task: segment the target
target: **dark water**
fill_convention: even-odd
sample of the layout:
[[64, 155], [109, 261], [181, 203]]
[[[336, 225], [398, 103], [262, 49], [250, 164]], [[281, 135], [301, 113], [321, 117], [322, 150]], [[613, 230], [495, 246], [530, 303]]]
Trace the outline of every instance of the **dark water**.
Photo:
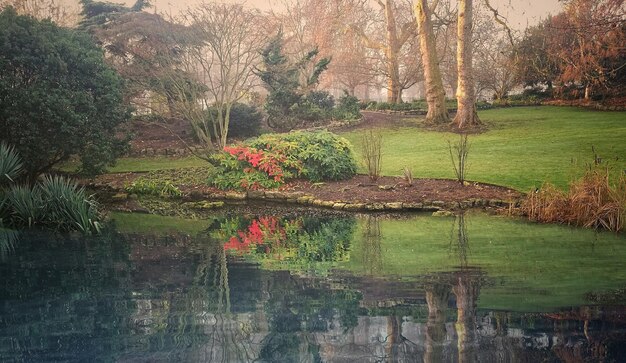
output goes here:
[[308, 214], [267, 215], [260, 211], [213, 217], [199, 222], [149, 216], [116, 215], [117, 225], [101, 236], [89, 238], [62, 236], [31, 232], [0, 240], [0, 361], [5, 362], [377, 362], [626, 362], [626, 240], [623, 235], [603, 234], [555, 226], [539, 226], [503, 218], [478, 215], [461, 217], [312, 215]]

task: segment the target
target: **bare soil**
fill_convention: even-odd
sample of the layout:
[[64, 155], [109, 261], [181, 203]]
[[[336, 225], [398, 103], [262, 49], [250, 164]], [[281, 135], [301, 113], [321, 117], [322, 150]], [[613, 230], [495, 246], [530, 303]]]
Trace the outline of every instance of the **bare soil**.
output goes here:
[[444, 179], [415, 179], [411, 186], [401, 177], [382, 177], [375, 181], [371, 181], [367, 175], [358, 175], [349, 180], [328, 182], [315, 184], [307, 181], [294, 181], [280, 189], [292, 191], [301, 191], [322, 200], [337, 200], [356, 203], [367, 203], [380, 202], [385, 203], [398, 201], [405, 202], [441, 201], [445, 202], [460, 201], [471, 199], [483, 199], [490, 200], [495, 199], [509, 201], [516, 200], [521, 196], [520, 192], [504, 187], [479, 183], [467, 182], [463, 185], [457, 181]]

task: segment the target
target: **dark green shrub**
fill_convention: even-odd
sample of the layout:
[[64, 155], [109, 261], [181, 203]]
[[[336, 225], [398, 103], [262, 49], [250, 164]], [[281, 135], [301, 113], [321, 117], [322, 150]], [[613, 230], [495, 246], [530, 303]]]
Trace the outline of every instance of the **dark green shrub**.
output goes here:
[[[304, 90], [313, 86], [319, 82], [319, 77], [327, 68], [331, 58], [322, 58], [314, 64], [314, 60], [318, 53], [318, 49], [313, 49], [300, 59], [294, 62], [290, 61], [283, 51], [283, 34], [280, 30], [275, 37], [271, 38], [265, 49], [261, 52], [263, 63], [258, 75], [268, 92], [266, 102], [264, 107], [267, 114], [267, 122], [270, 127], [277, 130], [288, 131], [302, 126], [303, 121], [319, 120], [321, 108], [306, 98]], [[312, 73], [305, 72], [306, 65], [312, 65]]]
[[360, 110], [360, 106], [358, 98], [350, 95], [344, 91], [344, 95], [340, 98], [337, 106], [334, 111], [334, 115], [336, 119], [347, 120], [353, 120], [357, 119], [361, 117]]
[[[256, 136], [260, 134], [263, 117], [259, 109], [255, 107], [241, 103], [234, 103], [230, 112], [228, 137], [239, 138], [246, 138]], [[216, 119], [217, 115], [217, 110], [212, 107], [207, 112], [213, 113], [213, 119]], [[206, 130], [211, 132], [211, 130]]]
[[260, 135], [263, 116], [257, 107], [240, 103], [235, 103], [231, 109], [229, 129], [229, 137], [237, 137], [246, 138]]
[[359, 104], [360, 109], [363, 110], [370, 110], [375, 109], [376, 101], [361, 101]]
[[331, 112], [335, 105], [335, 99], [331, 94], [326, 91], [311, 91], [306, 97], [307, 101], [316, 106], [320, 109], [325, 112]]
[[0, 140], [13, 144], [24, 162], [25, 175], [32, 181], [55, 165], [74, 156], [80, 159], [82, 172], [92, 175], [100, 172], [126, 151], [127, 140], [119, 137], [119, 126], [129, 118], [131, 112], [123, 98], [124, 80], [104, 61], [104, 53], [87, 33], [60, 27], [49, 21], [39, 21], [32, 17], [18, 15], [11, 7], [0, 12]]
[[320, 108], [316, 105], [305, 99], [298, 103], [293, 105], [290, 110], [293, 117], [297, 119], [296, 123], [298, 127], [307, 126], [307, 122], [308, 123], [324, 120], [326, 117], [326, 113]]

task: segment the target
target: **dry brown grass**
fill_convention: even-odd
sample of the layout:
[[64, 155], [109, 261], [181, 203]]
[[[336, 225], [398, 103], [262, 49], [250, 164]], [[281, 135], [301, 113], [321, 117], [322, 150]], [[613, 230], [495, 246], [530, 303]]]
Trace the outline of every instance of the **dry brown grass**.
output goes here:
[[523, 210], [530, 219], [541, 222], [562, 223], [590, 228], [605, 229], [618, 232], [624, 229], [626, 218], [626, 178], [624, 174], [620, 175], [615, 182], [611, 182], [609, 169], [604, 168], [587, 170], [583, 177], [571, 183], [569, 192], [564, 192], [549, 184], [545, 184], [541, 189], [528, 195], [522, 206]]

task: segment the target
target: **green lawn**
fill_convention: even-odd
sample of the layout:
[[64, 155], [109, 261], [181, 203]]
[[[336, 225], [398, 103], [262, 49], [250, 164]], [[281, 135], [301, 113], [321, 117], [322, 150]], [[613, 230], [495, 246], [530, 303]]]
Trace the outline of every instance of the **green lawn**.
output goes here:
[[[590, 147], [594, 146], [598, 154], [617, 170], [626, 169], [626, 112], [601, 112], [576, 108], [543, 106], [493, 109], [479, 112], [480, 117], [488, 126], [489, 132], [469, 137], [471, 145], [467, 178], [471, 180], [503, 185], [525, 191], [549, 181], [561, 188], [566, 188], [569, 181], [583, 170], [583, 166], [594, 159]], [[402, 175], [403, 167], [409, 167], [416, 178], [454, 178], [447, 141], [456, 142], [459, 136], [454, 134], [429, 131], [416, 126], [382, 130], [384, 152], [382, 166], [384, 175]], [[195, 157], [177, 158], [158, 157], [154, 158], [121, 158], [115, 167], [110, 168], [110, 172], [144, 172], [157, 170], [207, 166], [206, 162]], [[359, 161], [361, 130], [341, 134], [352, 142]], [[76, 164], [67, 164], [62, 169], [67, 171], [75, 170]], [[366, 172], [361, 166], [360, 172]]]
[[[160, 170], [187, 168], [208, 166], [207, 162], [194, 156], [179, 158], [160, 156], [158, 157], [140, 158], [132, 157], [119, 159], [114, 167], [107, 168], [109, 173], [138, 172], [146, 172]], [[78, 163], [71, 162], [63, 165], [60, 169], [67, 172], [72, 172], [77, 171]]]
[[[549, 181], [564, 189], [572, 177], [581, 171], [583, 165], [594, 158], [590, 147], [595, 147], [598, 154], [618, 169], [626, 169], [626, 112], [602, 112], [573, 108], [544, 106], [540, 107], [506, 108], [482, 111], [478, 113], [489, 128], [489, 132], [470, 137], [471, 149], [469, 155], [468, 179], [478, 181], [508, 186], [524, 191]], [[383, 130], [384, 155], [382, 163], [383, 175], [402, 175], [402, 170], [405, 166], [411, 169], [414, 177], [455, 178], [450, 158], [447, 141], [457, 142], [458, 135], [429, 131], [418, 128], [405, 127], [393, 130]], [[351, 141], [359, 159], [361, 131], [354, 131], [342, 135]]]

